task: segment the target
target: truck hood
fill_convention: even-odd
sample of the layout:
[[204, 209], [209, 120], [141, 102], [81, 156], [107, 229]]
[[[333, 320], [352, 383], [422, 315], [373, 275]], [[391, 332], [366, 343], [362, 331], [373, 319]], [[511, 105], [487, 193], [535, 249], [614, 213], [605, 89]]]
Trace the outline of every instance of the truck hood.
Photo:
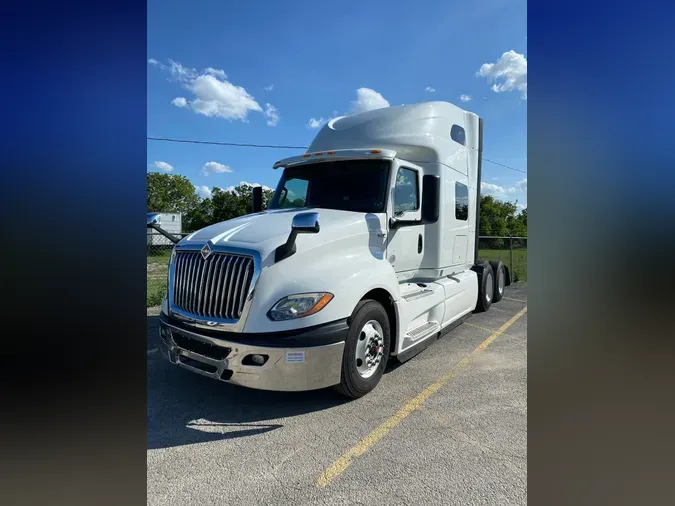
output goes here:
[[215, 247], [230, 247], [258, 250], [265, 265], [269, 256], [276, 248], [285, 243], [291, 230], [292, 219], [295, 215], [303, 212], [312, 211], [319, 213], [320, 232], [316, 234], [299, 234], [296, 241], [298, 249], [307, 250], [319, 245], [357, 235], [365, 236], [379, 228], [380, 220], [377, 215], [321, 208], [303, 208], [299, 209], [289, 209], [269, 210], [236, 218], [207, 227], [187, 236], [178, 243], [178, 247], [199, 248], [208, 242]]

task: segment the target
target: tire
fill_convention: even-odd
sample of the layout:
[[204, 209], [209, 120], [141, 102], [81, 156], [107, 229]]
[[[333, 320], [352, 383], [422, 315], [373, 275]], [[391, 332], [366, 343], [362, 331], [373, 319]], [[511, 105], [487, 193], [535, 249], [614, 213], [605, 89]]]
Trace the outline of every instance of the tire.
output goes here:
[[[390, 325], [386, 311], [380, 303], [373, 300], [364, 300], [359, 303], [352, 314], [350, 320], [348, 333], [343, 354], [341, 377], [341, 383], [335, 387], [341, 395], [354, 399], [364, 396], [375, 388], [383, 375], [389, 355], [391, 342]], [[367, 363], [360, 358], [364, 356], [364, 349], [366, 359], [373, 359], [375, 354], [379, 359], [375, 358], [376, 364], [369, 368]]]
[[492, 268], [494, 275], [494, 293], [492, 302], [496, 303], [502, 300], [504, 294], [506, 283], [507, 278], [506, 269], [503, 263], [498, 260], [489, 262]]
[[490, 307], [493, 301], [494, 291], [494, 274], [491, 266], [487, 261], [476, 269], [478, 276], [479, 288], [478, 299], [475, 311], [478, 313], [487, 311]]

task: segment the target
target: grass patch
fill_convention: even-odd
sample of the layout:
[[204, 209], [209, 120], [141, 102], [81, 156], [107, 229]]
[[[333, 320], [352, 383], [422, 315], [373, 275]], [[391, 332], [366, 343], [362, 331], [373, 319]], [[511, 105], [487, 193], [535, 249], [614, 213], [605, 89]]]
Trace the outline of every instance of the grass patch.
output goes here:
[[167, 290], [167, 284], [165, 280], [161, 280], [148, 278], [147, 283], [147, 307], [153, 307], [161, 305], [163, 299], [166, 294]]
[[[513, 249], [513, 269], [511, 273], [511, 277], [512, 281], [527, 282], [527, 249]], [[510, 259], [510, 250], [487, 250], [481, 249], [479, 252], [479, 258], [483, 260], [501, 260], [507, 268], [511, 268]]]
[[161, 250], [155, 250], [147, 253], [147, 264], [155, 263], [159, 263], [167, 265], [170, 259], [171, 253], [171, 249]]
[[159, 306], [161, 303], [167, 291], [168, 264], [170, 259], [171, 249], [164, 251], [154, 251], [147, 256], [147, 307]]

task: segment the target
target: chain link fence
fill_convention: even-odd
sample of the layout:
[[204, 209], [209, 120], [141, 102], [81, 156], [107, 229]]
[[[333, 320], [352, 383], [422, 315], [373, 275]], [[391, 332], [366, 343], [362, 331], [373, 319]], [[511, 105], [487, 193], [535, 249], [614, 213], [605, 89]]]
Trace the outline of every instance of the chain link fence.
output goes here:
[[[147, 251], [146, 250], [147, 262], [147, 307], [159, 306], [167, 290], [168, 269], [173, 243], [159, 232], [148, 230]], [[181, 238], [187, 235], [187, 233], [179, 234], [174, 233], [175, 236]]]
[[[479, 258], [487, 260], [500, 260], [510, 269], [512, 282], [527, 282], [527, 237], [491, 236], [480, 235], [479, 240]], [[168, 266], [173, 245], [168, 239], [158, 232], [148, 230], [147, 250], [147, 307], [159, 306], [167, 290]], [[182, 238], [189, 233], [173, 234]]]
[[527, 282], [527, 237], [499, 236], [479, 235], [478, 255], [480, 260], [500, 260], [510, 270], [512, 282]]

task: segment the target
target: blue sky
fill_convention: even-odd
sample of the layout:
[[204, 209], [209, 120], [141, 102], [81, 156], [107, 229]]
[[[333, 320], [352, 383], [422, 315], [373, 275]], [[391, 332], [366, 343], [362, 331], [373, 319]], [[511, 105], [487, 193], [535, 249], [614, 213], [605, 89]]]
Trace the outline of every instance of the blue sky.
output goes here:
[[[428, 1], [418, 5], [404, 1], [288, 2], [252, 2], [236, 3], [208, 0], [162, 2], [148, 0], [147, 136], [243, 143], [308, 146], [319, 129], [311, 128], [334, 116], [369, 108], [434, 100], [450, 101], [485, 118], [484, 155], [487, 159], [527, 171], [527, 51], [526, 0], [492, 0]], [[271, 168], [276, 160], [302, 152], [294, 150], [231, 147], [147, 141], [147, 170], [186, 175], [204, 196], [214, 186], [226, 188], [244, 181], [274, 187], [280, 174]], [[526, 206], [527, 175], [484, 161], [482, 191]]]

